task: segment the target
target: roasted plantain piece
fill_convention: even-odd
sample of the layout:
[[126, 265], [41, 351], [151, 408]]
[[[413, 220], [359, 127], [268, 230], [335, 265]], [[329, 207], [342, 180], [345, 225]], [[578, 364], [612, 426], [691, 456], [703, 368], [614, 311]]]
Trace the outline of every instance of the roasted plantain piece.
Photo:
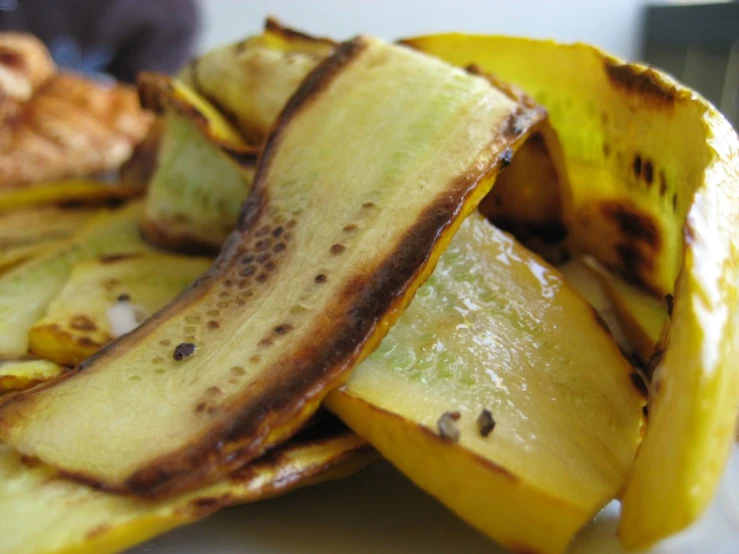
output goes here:
[[35, 90], [55, 73], [55, 65], [48, 51], [42, 42], [31, 34], [5, 32], [0, 34], [0, 125], [3, 119], [3, 106], [7, 101], [20, 102], [30, 100]]
[[332, 418], [328, 418], [293, 437], [290, 441], [212, 485], [168, 500], [149, 502], [105, 493], [66, 479], [47, 466], [25, 459], [9, 447], [0, 445], [0, 534], [0, 554], [55, 554], [59, 553], [100, 554], [120, 551], [170, 529], [202, 519], [224, 507], [253, 502], [287, 493], [292, 490], [327, 480], [342, 478], [375, 461], [378, 457], [365, 442]]
[[27, 101], [5, 116], [2, 124], [4, 131], [0, 136], [0, 189], [32, 188], [34, 183], [65, 178], [82, 177], [115, 170], [130, 156], [133, 146], [146, 135], [152, 116], [139, 108], [134, 90], [122, 85], [107, 87], [74, 75], [58, 75], [51, 78]]
[[461, 66], [474, 63], [521, 87], [547, 108], [564, 150], [572, 188], [563, 203], [570, 239], [600, 262], [660, 300], [670, 293], [675, 299], [664, 350], [655, 372], [649, 425], [624, 497], [620, 536], [627, 547], [645, 547], [687, 526], [702, 513], [715, 491], [733, 441], [739, 394], [739, 327], [736, 316], [739, 299], [739, 249], [736, 244], [739, 215], [739, 139], [727, 121], [702, 98], [665, 75], [645, 66], [628, 64], [585, 45], [558, 45], [551, 42], [499, 37], [452, 34], [408, 39], [409, 45]]
[[28, 332], [35, 322], [43, 316], [50, 302], [61, 290], [75, 264], [88, 258], [108, 254], [142, 251], [149, 248], [141, 239], [137, 229], [137, 221], [141, 211], [141, 204], [133, 204], [117, 212], [100, 214], [62, 245], [36, 258], [19, 265], [0, 277], [0, 358], [15, 358], [26, 355], [28, 348]]
[[632, 370], [609, 333], [599, 325], [599, 315], [570, 287], [559, 272], [477, 215], [465, 221], [433, 273], [378, 349], [353, 371], [345, 385], [328, 396], [325, 405], [411, 479], [475, 527], [512, 551], [561, 553], [577, 531], [622, 490], [642, 434], [644, 391], [634, 386]]
[[142, 99], [149, 109], [166, 112], [166, 124], [157, 169], [151, 178], [141, 229], [150, 242], [171, 251], [190, 253], [216, 253], [229, 233], [234, 229], [240, 208], [247, 196], [252, 184], [258, 151], [246, 145], [232, 126], [205, 100], [183, 83], [160, 76], [145, 74], [139, 80]]
[[[107, 129], [126, 138], [132, 146], [138, 143], [147, 133], [152, 123], [152, 115], [142, 111], [136, 92], [131, 86], [123, 83], [116, 83], [112, 86], [100, 84], [73, 73], [60, 73], [48, 80], [40, 91], [40, 97], [46, 100], [55, 99], [69, 106], [74, 113], [84, 113], [94, 118]], [[123, 159], [111, 167], [116, 167]]]
[[37, 355], [64, 365], [77, 365], [115, 338], [133, 329], [172, 299], [209, 268], [211, 260], [207, 258], [191, 258], [157, 254], [127, 254], [91, 259], [74, 266], [68, 281], [57, 297], [52, 300], [44, 317], [32, 326], [29, 333], [29, 349]]
[[341, 46], [307, 78], [285, 108], [261, 157], [254, 188], [244, 207], [239, 224], [210, 271], [169, 306], [83, 364], [83, 369], [50, 387], [14, 397], [0, 407], [0, 437], [9, 444], [56, 467], [108, 488], [150, 496], [168, 495], [216, 479], [291, 436], [316, 409], [327, 392], [340, 384], [350, 369], [373, 350], [423, 282], [462, 221], [489, 190], [504, 159], [524, 141], [528, 131], [543, 119], [543, 112], [518, 104], [482, 78], [406, 48], [360, 37]]
[[8, 360], [0, 361], [0, 395], [6, 392], [24, 390], [51, 379], [60, 375], [65, 371], [64, 367], [51, 361], [36, 359], [30, 359], [26, 360]]
[[57, 246], [77, 232], [96, 214], [95, 210], [72, 208], [68, 209], [55, 206], [46, 206], [4, 212], [0, 211], [0, 271], [23, 260], [34, 256], [51, 247]]

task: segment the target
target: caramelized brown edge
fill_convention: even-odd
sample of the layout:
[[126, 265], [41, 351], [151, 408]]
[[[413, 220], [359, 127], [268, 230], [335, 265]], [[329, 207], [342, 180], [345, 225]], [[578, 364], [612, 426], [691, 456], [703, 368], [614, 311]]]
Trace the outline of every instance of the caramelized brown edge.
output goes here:
[[[167, 110], [171, 110], [195, 124], [203, 135], [207, 139], [215, 144], [241, 165], [250, 166], [254, 164], [259, 154], [259, 148], [252, 146], [229, 143], [213, 135], [209, 120], [196, 106], [186, 101], [176, 93], [172, 79], [168, 76], [151, 72], [143, 72], [138, 75], [137, 83], [142, 106], [157, 113], [161, 113]], [[213, 104], [220, 113], [222, 108]], [[210, 99], [203, 97], [211, 103]]]
[[220, 245], [205, 241], [198, 237], [185, 232], [179, 232], [173, 233], [171, 226], [166, 220], [153, 220], [145, 216], [139, 221], [139, 229], [145, 241], [156, 247], [172, 253], [193, 256], [214, 256], [218, 254]]
[[282, 36], [285, 40], [289, 42], [297, 40], [308, 42], [321, 43], [333, 48], [339, 44], [332, 39], [327, 37], [316, 37], [283, 25], [273, 16], [268, 16], [265, 22], [264, 30]]

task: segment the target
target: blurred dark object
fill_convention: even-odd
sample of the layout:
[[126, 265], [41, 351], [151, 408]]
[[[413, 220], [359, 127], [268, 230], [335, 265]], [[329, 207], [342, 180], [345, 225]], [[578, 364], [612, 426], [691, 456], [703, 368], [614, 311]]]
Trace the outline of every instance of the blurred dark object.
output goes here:
[[710, 4], [648, 6], [647, 10], [642, 55], [645, 61], [666, 71], [698, 91], [710, 101], [739, 129], [739, 1]]
[[109, 74], [119, 80], [133, 83], [139, 71], [147, 70], [173, 74], [191, 56], [200, 21], [195, 0], [0, 0], [0, 31], [21, 31], [34, 34], [44, 41], [57, 64], [62, 68], [90, 74]]

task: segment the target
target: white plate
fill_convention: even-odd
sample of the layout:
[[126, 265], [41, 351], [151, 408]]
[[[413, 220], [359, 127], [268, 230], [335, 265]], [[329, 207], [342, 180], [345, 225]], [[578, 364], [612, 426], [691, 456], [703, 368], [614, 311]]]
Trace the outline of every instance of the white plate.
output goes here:
[[[460, 521], [436, 501], [416, 488], [387, 463], [368, 468], [346, 480], [328, 483], [297, 491], [283, 497], [251, 505], [225, 510], [199, 523], [173, 531], [132, 550], [130, 554], [253, 554], [379, 554], [406, 554], [410, 553], [439, 554], [504, 553], [501, 549]], [[708, 511], [696, 525], [650, 550], [650, 554], [739, 554], [739, 446], [736, 445], [719, 493]], [[601, 512], [597, 519], [580, 534], [570, 549], [569, 554], [623, 554], [615, 536], [619, 504], [614, 502]]]

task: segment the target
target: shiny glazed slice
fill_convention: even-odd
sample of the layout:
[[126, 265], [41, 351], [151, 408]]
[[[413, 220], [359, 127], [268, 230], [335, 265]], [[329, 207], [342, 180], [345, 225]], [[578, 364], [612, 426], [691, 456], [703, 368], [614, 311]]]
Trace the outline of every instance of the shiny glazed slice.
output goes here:
[[54, 250], [17, 266], [0, 277], [0, 359], [21, 357], [28, 352], [28, 332], [34, 323], [43, 316], [50, 302], [61, 290], [75, 264], [88, 258], [108, 254], [141, 251], [148, 248], [141, 239], [136, 226], [141, 206], [136, 203], [121, 210], [100, 214], [79, 231], [75, 236]]
[[[576, 532], [622, 489], [641, 437], [643, 396], [632, 384], [631, 369], [611, 337], [598, 323], [595, 311], [572, 290], [556, 270], [477, 215], [466, 220], [434, 272], [377, 350], [353, 371], [345, 385], [327, 397], [326, 406], [374, 446], [413, 481], [482, 532], [515, 552], [561, 552]], [[444, 413], [458, 413], [458, 440], [440, 434], [439, 420]], [[479, 420], [482, 410], [489, 410], [495, 426], [485, 431]]]
[[546, 108], [563, 145], [571, 183], [571, 199], [564, 204], [570, 236], [605, 265], [660, 299], [672, 292], [674, 305], [665, 352], [655, 374], [657, 385], [650, 401], [650, 422], [624, 498], [620, 536], [627, 547], [645, 547], [684, 528], [699, 517], [713, 496], [733, 442], [739, 395], [739, 329], [737, 306], [739, 302], [739, 138], [728, 122], [712, 106], [694, 92], [654, 69], [624, 62], [585, 45], [559, 45], [552, 42], [502, 37], [453, 34], [410, 39], [410, 45], [459, 65], [475, 63], [524, 89]]
[[139, 329], [108, 346], [67, 379], [37, 391], [15, 397], [0, 408], [0, 437], [19, 449], [69, 473], [108, 488], [152, 496], [173, 493], [218, 478], [292, 435], [318, 406], [327, 392], [341, 383], [349, 370], [374, 349], [428, 275], [459, 225], [490, 188], [502, 160], [524, 140], [526, 131], [542, 119], [542, 112], [518, 105], [484, 79], [408, 49], [361, 37], [344, 44], [307, 79], [285, 108], [261, 159], [255, 184], [240, 221], [210, 272]]
[[[157, 254], [129, 254], [92, 259], [75, 265], [68, 280], [59, 294], [52, 300], [44, 317], [35, 323], [29, 333], [30, 350], [41, 357], [69, 366], [77, 365], [115, 338], [137, 326], [174, 298], [210, 267], [211, 259]], [[125, 330], [120, 329], [126, 322], [113, 321], [120, 317], [133, 318], [133, 327], [129, 324]]]
[[327, 420], [297, 435], [287, 443], [212, 485], [163, 501], [143, 501], [97, 491], [87, 486], [64, 479], [48, 466], [23, 460], [12, 448], [0, 444], [0, 537], [0, 554], [101, 554], [121, 551], [170, 529], [202, 519], [224, 507], [258, 501], [280, 495], [300, 487], [347, 476], [378, 458], [364, 441], [336, 422]]

